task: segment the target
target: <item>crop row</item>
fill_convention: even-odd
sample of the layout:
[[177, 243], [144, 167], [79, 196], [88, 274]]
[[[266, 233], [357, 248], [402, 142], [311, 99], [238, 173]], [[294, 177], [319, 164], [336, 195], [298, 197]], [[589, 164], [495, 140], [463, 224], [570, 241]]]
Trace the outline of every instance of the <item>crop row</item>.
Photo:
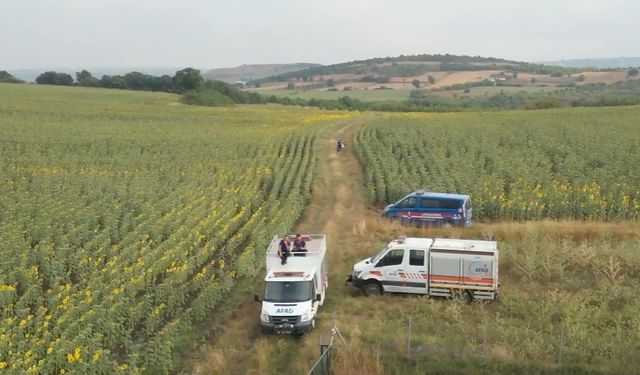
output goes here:
[[[308, 194], [315, 163], [313, 148], [318, 132], [325, 124], [345, 116], [269, 109], [208, 109], [195, 115], [191, 109], [128, 102], [124, 97], [106, 114], [84, 108], [76, 112], [73, 107], [34, 92], [28, 94], [42, 105], [33, 111], [31, 101], [20, 101], [19, 95], [4, 108], [0, 107], [0, 160], [0, 258], [0, 367], [23, 373], [61, 373], [168, 372], [173, 368], [172, 354], [180, 336], [205, 319], [216, 319], [210, 314], [240, 276], [254, 274], [260, 264], [262, 251], [273, 234], [288, 231], [302, 212]], [[71, 99], [81, 95], [71, 91], [61, 94]], [[96, 108], [104, 103], [104, 98], [94, 97]]]
[[432, 115], [406, 114], [385, 116], [357, 133], [356, 146], [360, 160], [364, 166], [368, 198], [375, 203], [382, 204], [395, 201], [414, 189], [470, 194], [473, 200], [474, 214], [477, 218], [526, 220], [546, 218], [570, 218], [596, 220], [633, 219], [640, 217], [640, 175], [634, 166], [640, 158], [640, 127], [635, 119], [640, 113], [639, 107], [579, 109], [570, 110]]

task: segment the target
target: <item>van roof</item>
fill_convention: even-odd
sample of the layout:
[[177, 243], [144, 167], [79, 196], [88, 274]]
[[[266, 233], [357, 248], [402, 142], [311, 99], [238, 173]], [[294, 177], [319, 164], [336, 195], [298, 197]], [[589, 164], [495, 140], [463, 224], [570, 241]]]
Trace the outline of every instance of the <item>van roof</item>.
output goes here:
[[427, 197], [447, 199], [469, 200], [470, 196], [468, 195], [458, 194], [446, 193], [432, 192], [421, 190], [417, 190], [407, 195], [405, 198], [410, 196], [423, 197]]
[[473, 252], [497, 252], [497, 241], [476, 240], [456, 239], [435, 238], [433, 244], [432, 249], [449, 250], [459, 250]]
[[391, 241], [390, 245], [404, 245], [409, 247], [424, 248], [428, 248], [433, 244], [433, 239], [429, 238], [405, 237], [401, 237]]
[[274, 236], [267, 250], [266, 259], [266, 266], [267, 274], [264, 280], [271, 281], [288, 281], [304, 279], [312, 279], [315, 271], [321, 269], [326, 251], [326, 235], [322, 234], [302, 234], [301, 237], [305, 240], [307, 252], [303, 253], [305, 256], [295, 255], [288, 256], [286, 265], [281, 265], [281, 259], [277, 254], [278, 246], [282, 236]]
[[497, 241], [459, 239], [441, 238], [429, 238], [407, 237], [402, 236], [391, 241], [389, 246], [399, 246], [401, 245], [406, 248], [414, 248], [419, 249], [428, 248], [432, 251], [445, 252], [455, 252], [476, 253], [480, 254], [487, 253], [497, 253]]

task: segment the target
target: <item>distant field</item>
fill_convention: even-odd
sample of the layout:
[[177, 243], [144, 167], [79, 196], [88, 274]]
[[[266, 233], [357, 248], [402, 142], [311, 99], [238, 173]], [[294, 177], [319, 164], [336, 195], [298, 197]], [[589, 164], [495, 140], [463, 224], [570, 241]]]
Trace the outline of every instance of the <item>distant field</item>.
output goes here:
[[364, 101], [397, 101], [408, 100], [411, 90], [407, 89], [380, 90], [371, 89], [367, 90], [352, 90], [348, 91], [340, 90], [339, 91], [313, 90], [304, 91], [300, 90], [284, 90], [262, 91], [259, 93], [266, 96], [273, 95], [284, 97], [310, 99], [314, 98], [321, 99], [337, 99], [341, 97], [346, 96]]
[[[372, 88], [366, 90], [360, 87], [356, 89], [344, 91], [342, 88], [337, 91], [319, 90], [297, 90], [276, 89], [255, 91], [262, 95], [267, 96], [274, 95], [282, 97], [309, 99], [313, 98], [334, 100], [344, 96], [348, 96], [354, 98], [364, 101], [402, 101], [410, 99], [410, 94], [415, 88], [409, 84], [405, 84], [403, 88], [380, 90]], [[431, 90], [430, 86], [420, 88], [426, 95], [430, 95], [450, 97], [455, 96], [492, 96], [503, 92], [507, 94], [514, 94], [522, 91], [529, 94], [534, 94], [551, 92], [557, 89], [554, 85], [540, 86], [526, 84], [522, 86], [481, 86], [469, 88], [469, 92], [463, 92], [466, 90]], [[377, 84], [373, 87], [385, 86], [390, 87], [395, 84]], [[343, 84], [338, 87], [350, 86], [347, 84]]]
[[444, 91], [426, 92], [429, 94], [445, 96], [466, 96], [464, 95], [473, 96], [490, 96], [498, 94], [501, 92], [508, 94], [513, 94], [522, 91], [532, 94], [539, 93], [545, 93], [553, 91], [557, 89], [556, 87], [552, 86], [540, 87], [542, 86], [523, 86], [519, 87], [515, 86], [482, 86], [478, 87], [473, 87], [469, 88], [469, 92], [465, 93], [464, 90], [448, 90]]
[[182, 106], [175, 95], [115, 90], [25, 85], [0, 84], [0, 264], [0, 371], [18, 374], [85, 374], [138, 373], [145, 368], [150, 373], [168, 373], [174, 368], [172, 353], [180, 336], [208, 317], [241, 275], [252, 275], [262, 260], [262, 249], [273, 234], [289, 231], [303, 211], [315, 169], [314, 146], [318, 132], [352, 115], [291, 107], [260, 106], [225, 108]]

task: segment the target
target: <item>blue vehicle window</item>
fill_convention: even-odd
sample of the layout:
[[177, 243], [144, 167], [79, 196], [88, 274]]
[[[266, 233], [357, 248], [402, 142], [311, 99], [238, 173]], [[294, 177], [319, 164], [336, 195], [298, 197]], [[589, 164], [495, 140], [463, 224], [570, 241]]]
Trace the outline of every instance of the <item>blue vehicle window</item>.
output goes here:
[[396, 207], [401, 208], [415, 208], [416, 206], [416, 198], [414, 197], [410, 197], [408, 198], [407, 198], [398, 203]]
[[424, 198], [422, 198], [420, 204], [421, 208], [442, 209], [458, 209], [462, 207], [462, 201], [451, 199]]

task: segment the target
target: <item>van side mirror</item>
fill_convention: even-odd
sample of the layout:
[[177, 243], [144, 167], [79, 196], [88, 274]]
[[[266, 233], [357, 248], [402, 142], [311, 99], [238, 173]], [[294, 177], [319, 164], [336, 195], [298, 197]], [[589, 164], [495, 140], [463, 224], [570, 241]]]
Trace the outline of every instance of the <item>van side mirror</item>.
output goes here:
[[261, 302], [260, 297], [256, 294], [254, 294], [254, 301], [257, 302]]
[[317, 295], [316, 293], [315, 300], [316, 301], [321, 302], [321, 300], [322, 298], [320, 293], [318, 293]]

